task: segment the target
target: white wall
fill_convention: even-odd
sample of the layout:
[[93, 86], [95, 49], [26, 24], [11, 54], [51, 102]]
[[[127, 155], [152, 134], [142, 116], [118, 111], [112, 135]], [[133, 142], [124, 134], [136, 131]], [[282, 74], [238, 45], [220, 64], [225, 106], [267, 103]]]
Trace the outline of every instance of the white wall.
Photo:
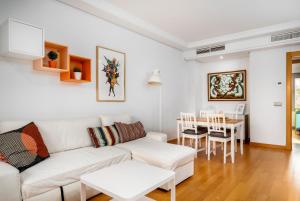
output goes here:
[[[24, 1], [14, 0], [0, 1], [0, 22], [10, 16], [45, 28], [47, 40], [68, 45], [70, 53], [92, 58], [92, 83], [78, 85], [59, 82], [59, 74], [32, 71], [32, 62], [4, 58], [0, 58], [0, 120], [37, 119], [46, 119], [69, 118], [91, 116], [96, 116], [100, 114], [129, 113], [133, 115], [135, 119], [142, 120], [147, 130], [154, 130], [158, 128], [158, 89], [146, 86], [146, 82], [153, 69], [157, 68], [161, 69], [163, 85], [163, 129], [169, 134], [169, 138], [176, 138], [175, 130], [176, 126], [175, 119], [182, 110], [189, 105], [184, 94], [188, 76], [184, 68], [186, 64], [183, 59], [181, 52], [109, 23], [53, 0], [42, 1], [38, 0], [28, 0]], [[127, 101], [123, 103], [96, 103], [95, 74], [96, 64], [95, 60], [97, 44], [103, 46], [122, 51], [127, 53], [127, 66], [126, 89]]]
[[[193, 84], [195, 89], [192, 91], [195, 91], [196, 95], [194, 95], [195, 101], [195, 107], [194, 109], [197, 114], [199, 114], [200, 109], [211, 109], [221, 111], [234, 111], [236, 104], [240, 103], [240, 101], [208, 101], [207, 86], [207, 74], [209, 73], [229, 71], [238, 70], [247, 70], [249, 63], [248, 57], [244, 58], [240, 58], [231, 60], [222, 60], [214, 62], [204, 63], [198, 63], [193, 67], [191, 71], [194, 74], [193, 79], [195, 80]], [[246, 112], [248, 112], [248, 105], [246, 106]], [[248, 103], [248, 101], [243, 101], [242, 102], [243, 103]], [[247, 100], [248, 100], [248, 93], [247, 95]]]
[[[189, 64], [190, 71], [193, 75], [195, 92], [194, 98], [195, 100], [195, 112], [199, 113], [199, 109], [207, 109], [212, 108], [218, 110], [228, 111], [233, 110], [235, 105], [238, 102], [224, 102], [208, 101], [207, 94], [207, 74], [211, 72], [218, 72], [242, 69], [247, 69], [247, 102], [246, 113], [249, 113], [250, 117], [250, 136], [251, 142], [264, 143], [268, 144], [281, 145], [285, 146], [286, 142], [286, 52], [300, 50], [300, 46], [292, 46], [288, 47], [284, 47], [250, 52], [249, 58], [244, 58], [206, 63], [198, 63], [194, 65]], [[273, 102], [282, 102], [282, 107], [273, 106]], [[278, 81], [283, 84], [278, 85]]]
[[[251, 141], [254, 142], [281, 145], [286, 145], [286, 52], [300, 50], [300, 46], [291, 46], [289, 47], [255, 51], [250, 53], [249, 68], [249, 77], [248, 75], [250, 86], [250, 121]], [[273, 102], [277, 101], [282, 102], [282, 107], [277, 107], [273, 106]], [[278, 86], [277, 82], [282, 82], [282, 86]]]

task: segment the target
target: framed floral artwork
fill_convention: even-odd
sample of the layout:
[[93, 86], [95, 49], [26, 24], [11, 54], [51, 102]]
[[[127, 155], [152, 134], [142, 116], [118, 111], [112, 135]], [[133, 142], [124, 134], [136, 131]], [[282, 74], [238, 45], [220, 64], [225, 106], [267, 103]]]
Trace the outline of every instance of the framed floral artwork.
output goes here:
[[98, 102], [124, 102], [126, 99], [126, 54], [122, 52], [103, 47], [97, 45], [96, 52], [96, 57], [97, 61], [96, 68], [96, 94]]
[[246, 99], [246, 70], [240, 70], [238, 71], [221, 72], [213, 73], [209, 73], [208, 76], [208, 101], [245, 101]]

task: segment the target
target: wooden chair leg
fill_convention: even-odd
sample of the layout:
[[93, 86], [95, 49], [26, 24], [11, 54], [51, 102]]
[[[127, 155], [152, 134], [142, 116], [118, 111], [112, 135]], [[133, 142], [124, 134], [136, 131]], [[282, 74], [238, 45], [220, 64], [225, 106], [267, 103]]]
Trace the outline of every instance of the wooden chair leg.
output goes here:
[[206, 134], [205, 141], [205, 152], [207, 156], [208, 150], [208, 144], [207, 139], [208, 141], [208, 136]]
[[213, 141], [213, 154], [216, 155], [216, 143], [217, 142]]
[[238, 148], [237, 147], [237, 137], [235, 137], [235, 151], [236, 153]]
[[227, 142], [224, 142], [224, 164], [226, 164], [226, 159], [227, 155], [226, 157], [227, 154], [227, 150], [226, 152], [227, 148]]
[[195, 143], [194, 141], [195, 145], [195, 149], [196, 151], [195, 158], [197, 158], [198, 148], [198, 138], [195, 138]]
[[208, 137], [208, 154], [207, 152], [208, 156], [208, 160], [210, 160], [210, 155], [211, 151], [210, 146], [211, 143]]
[[203, 138], [200, 138], [199, 141], [199, 147], [202, 147], [201, 141], [203, 141], [201, 139]]
[[184, 147], [185, 143], [185, 135], [183, 135], [182, 138], [182, 144]]

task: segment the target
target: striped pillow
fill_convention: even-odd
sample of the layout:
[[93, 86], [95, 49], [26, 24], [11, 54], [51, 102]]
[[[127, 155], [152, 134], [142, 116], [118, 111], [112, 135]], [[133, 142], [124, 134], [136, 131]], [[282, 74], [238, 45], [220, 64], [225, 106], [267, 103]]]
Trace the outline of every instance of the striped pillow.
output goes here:
[[143, 124], [139, 121], [135, 123], [128, 124], [117, 122], [115, 122], [115, 125], [117, 130], [120, 137], [120, 142], [122, 143], [138, 139], [146, 136], [146, 133], [144, 129]]
[[113, 126], [107, 126], [92, 128], [88, 128], [88, 132], [95, 147], [96, 148], [101, 147], [114, 145], [120, 143], [120, 139], [116, 128], [115, 125], [111, 125]]

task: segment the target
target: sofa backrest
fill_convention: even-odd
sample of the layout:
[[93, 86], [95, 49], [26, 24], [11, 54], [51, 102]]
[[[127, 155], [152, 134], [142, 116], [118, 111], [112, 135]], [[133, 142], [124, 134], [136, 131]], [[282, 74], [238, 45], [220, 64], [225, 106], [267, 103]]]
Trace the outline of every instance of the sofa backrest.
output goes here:
[[[101, 126], [101, 122], [99, 118], [84, 118], [80, 119], [60, 120], [35, 121], [34, 122], [38, 127], [46, 145], [48, 149], [49, 153], [54, 153], [83, 147], [92, 146], [92, 143], [87, 130], [88, 127], [97, 127]], [[4, 121], [0, 123], [0, 134], [11, 130], [17, 129], [22, 127], [28, 123], [31, 123], [28, 121]]]
[[116, 122], [128, 123], [132, 123], [132, 117], [130, 115], [126, 114], [117, 114], [115, 115], [101, 115], [100, 118], [102, 127], [103, 126], [108, 126], [112, 125]]

